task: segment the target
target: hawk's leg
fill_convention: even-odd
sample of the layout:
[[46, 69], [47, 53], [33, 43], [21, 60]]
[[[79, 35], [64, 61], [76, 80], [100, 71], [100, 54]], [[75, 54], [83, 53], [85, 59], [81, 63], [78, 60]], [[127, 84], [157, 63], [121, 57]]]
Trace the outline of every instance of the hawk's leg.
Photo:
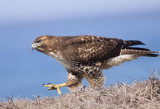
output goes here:
[[48, 90], [52, 90], [57, 89], [59, 95], [63, 95], [62, 94], [60, 90], [60, 88], [65, 86], [69, 87], [69, 88], [71, 91], [76, 90], [81, 87], [82, 87], [81, 80], [82, 82], [83, 76], [83, 75], [79, 73], [75, 73], [70, 71], [71, 70], [67, 70], [68, 72], [68, 79], [66, 83], [58, 84], [59, 85], [50, 84], [46, 84], [48, 85], [44, 84], [45, 87], [49, 87]]
[[90, 88], [95, 89], [100, 89], [104, 87], [105, 80], [105, 76], [104, 78], [102, 71], [97, 67], [89, 67], [85, 68], [85, 73], [83, 74], [84, 76], [87, 80], [89, 82]]
[[83, 87], [83, 85], [81, 84], [83, 77], [82, 73], [72, 72], [74, 71], [68, 70], [67, 69], [68, 73], [68, 79], [66, 83], [67, 87], [72, 91], [78, 90], [79, 89]]

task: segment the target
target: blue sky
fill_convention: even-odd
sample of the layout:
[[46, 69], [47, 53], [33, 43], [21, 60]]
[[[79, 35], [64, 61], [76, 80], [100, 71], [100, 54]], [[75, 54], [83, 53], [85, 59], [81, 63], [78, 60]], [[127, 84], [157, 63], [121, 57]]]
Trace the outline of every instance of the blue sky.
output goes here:
[[[153, 50], [160, 50], [159, 44], [160, 36], [160, 1], [156, 0], [129, 0], [111, 0], [113, 1], [105, 0], [76, 0], [33, 0], [35, 1], [27, 0], [11, 0], [0, 1], [0, 32], [1, 36], [0, 51], [1, 55], [0, 56], [0, 97], [5, 98], [11, 96], [33, 97], [33, 95], [50, 96], [57, 96], [57, 91], [47, 91], [45, 87], [42, 86], [43, 83], [52, 83], [57, 84], [65, 82], [67, 79], [67, 74], [63, 66], [55, 60], [48, 56], [39, 52], [30, 50], [33, 40], [37, 37], [41, 35], [83, 35], [89, 34], [96, 35], [104, 37], [112, 37], [119, 38], [127, 40], [141, 40], [148, 45], [142, 46]], [[136, 80], [141, 81], [147, 79], [150, 75], [151, 70], [155, 70], [160, 71], [160, 58], [149, 58], [143, 57], [138, 60], [133, 61], [124, 63], [120, 66], [109, 69], [104, 71], [104, 74], [107, 78], [106, 85], [114, 84], [116, 82], [122, 82], [131, 83]], [[65, 86], [62, 90], [62, 94], [68, 92], [68, 90]], [[88, 83], [84, 79], [84, 83], [87, 87]]]

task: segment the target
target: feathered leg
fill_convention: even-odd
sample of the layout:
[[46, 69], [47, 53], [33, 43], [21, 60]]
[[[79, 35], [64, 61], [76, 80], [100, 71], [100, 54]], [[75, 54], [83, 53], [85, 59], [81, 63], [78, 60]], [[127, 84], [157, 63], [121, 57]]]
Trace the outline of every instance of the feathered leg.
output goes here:
[[78, 89], [83, 87], [83, 85], [81, 84], [83, 77], [84, 76], [80, 73], [76, 73], [69, 70], [68, 71], [68, 79], [66, 83], [67, 87], [72, 91], [78, 90]]
[[82, 73], [83, 71], [83, 75], [87, 80], [89, 82], [90, 88], [95, 89], [100, 89], [104, 87], [104, 85], [105, 77], [104, 77], [102, 72], [99, 66], [95, 65], [97, 66], [82, 66], [84, 65], [80, 66], [80, 68], [79, 68]]
[[87, 80], [89, 83], [90, 88], [93, 89], [99, 89], [104, 88], [104, 84], [105, 78], [102, 73], [102, 71], [98, 72], [95, 72], [91, 74], [84, 74], [84, 76]]

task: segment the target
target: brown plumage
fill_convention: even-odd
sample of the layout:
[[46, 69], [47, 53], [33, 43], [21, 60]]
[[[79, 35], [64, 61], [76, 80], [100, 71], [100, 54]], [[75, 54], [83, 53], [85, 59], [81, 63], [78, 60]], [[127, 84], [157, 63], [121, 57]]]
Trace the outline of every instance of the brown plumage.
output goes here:
[[96, 88], [98, 89], [104, 86], [104, 78], [102, 72], [102, 70], [107, 69], [120, 64], [126, 61], [130, 61], [134, 59], [136, 59], [141, 56], [157, 57], [159, 52], [155, 51], [151, 51], [148, 49], [135, 47], [131, 47], [131, 46], [136, 45], [144, 45], [143, 43], [139, 41], [129, 40], [123, 40], [114, 38], [110, 38], [94, 36], [90, 35], [72, 36], [51, 36], [46, 35], [36, 38], [32, 45], [32, 49], [35, 49], [52, 57], [59, 61], [67, 70], [68, 72], [68, 81], [65, 83], [57, 85], [52, 84], [46, 85], [44, 86], [49, 87], [50, 90], [55, 89], [57, 89], [59, 94], [61, 94], [60, 89], [58, 88], [65, 86], [69, 87], [72, 90], [76, 90], [82, 86], [81, 82], [84, 76], [88, 81], [89, 83], [91, 88]]

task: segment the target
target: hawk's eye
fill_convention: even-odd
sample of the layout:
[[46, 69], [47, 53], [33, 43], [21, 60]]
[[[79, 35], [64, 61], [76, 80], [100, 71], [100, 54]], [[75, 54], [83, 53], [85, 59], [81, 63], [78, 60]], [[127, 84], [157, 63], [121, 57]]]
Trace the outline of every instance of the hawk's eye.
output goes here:
[[41, 39], [36, 42], [37, 43], [39, 43], [43, 41]]

